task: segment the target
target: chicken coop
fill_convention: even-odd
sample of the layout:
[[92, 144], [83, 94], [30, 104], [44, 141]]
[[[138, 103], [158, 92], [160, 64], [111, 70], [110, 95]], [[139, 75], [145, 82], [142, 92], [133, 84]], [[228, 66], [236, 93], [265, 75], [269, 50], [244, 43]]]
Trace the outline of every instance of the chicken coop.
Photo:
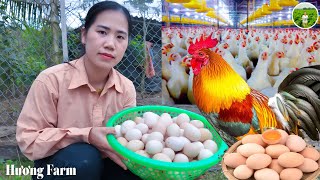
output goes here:
[[[287, 0], [209, 0], [165, 0], [162, 4], [162, 85], [163, 99], [162, 103], [167, 104], [194, 104], [194, 99], [192, 89], [192, 85], [193, 73], [191, 67], [188, 50], [189, 46], [202, 36], [210, 36], [219, 40], [215, 49], [251, 87], [270, 97], [274, 95], [283, 79], [291, 72], [306, 66], [320, 64], [320, 53], [319, 49], [320, 29], [320, 19], [318, 17], [320, 6], [319, 1], [313, 0], [309, 1]], [[302, 26], [302, 16], [305, 11], [308, 15], [308, 21], [305, 27]], [[265, 57], [269, 61], [262, 61]]]

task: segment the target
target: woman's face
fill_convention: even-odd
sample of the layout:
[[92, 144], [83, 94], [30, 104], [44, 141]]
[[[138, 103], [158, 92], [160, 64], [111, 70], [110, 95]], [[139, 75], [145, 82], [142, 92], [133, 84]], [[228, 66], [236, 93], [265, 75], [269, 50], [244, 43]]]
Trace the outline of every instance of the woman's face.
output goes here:
[[304, 15], [306, 15], [306, 12], [304, 12]]
[[111, 10], [107, 10], [100, 13], [96, 18], [95, 22], [90, 26], [88, 30], [82, 29], [82, 41], [85, 45], [86, 55], [90, 64], [99, 67], [109, 69], [113, 67], [119, 63], [123, 57], [125, 52], [128, 45], [128, 22], [125, 16], [122, 12], [118, 11]]

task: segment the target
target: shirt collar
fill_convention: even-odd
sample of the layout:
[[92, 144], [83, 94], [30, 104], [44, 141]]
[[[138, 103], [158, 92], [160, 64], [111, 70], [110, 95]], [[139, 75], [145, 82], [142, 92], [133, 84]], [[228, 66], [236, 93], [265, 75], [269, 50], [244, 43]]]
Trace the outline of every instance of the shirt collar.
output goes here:
[[[88, 85], [88, 86], [92, 92], [96, 90], [89, 84], [88, 77], [85, 69], [83, 56], [77, 60], [72, 61], [74, 62], [69, 62], [75, 67], [74, 69], [70, 84], [69, 85], [68, 89], [75, 89], [83, 85]], [[119, 93], [123, 93], [123, 90], [121, 86], [120, 85], [120, 78], [117, 74], [117, 72], [113, 67], [110, 71], [108, 79], [105, 85], [101, 95], [102, 95], [110, 88], [114, 86], [115, 86], [115, 88]]]
[[103, 92], [102, 90], [102, 95], [110, 88], [114, 86], [115, 86], [115, 88], [119, 93], [123, 93], [123, 90], [121, 86], [120, 85], [120, 78], [117, 72], [114, 68], [112, 68], [109, 74], [108, 80], [105, 85], [104, 88]]

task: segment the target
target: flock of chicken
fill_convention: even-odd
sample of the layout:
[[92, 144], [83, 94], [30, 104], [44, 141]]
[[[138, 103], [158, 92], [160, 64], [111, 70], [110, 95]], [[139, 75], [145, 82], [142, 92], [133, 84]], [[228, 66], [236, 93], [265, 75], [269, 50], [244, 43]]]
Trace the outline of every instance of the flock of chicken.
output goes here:
[[194, 100], [192, 90], [192, 85], [193, 73], [191, 68], [190, 59], [188, 52], [188, 47], [197, 40], [210, 36], [219, 40], [219, 44], [211, 50], [221, 55], [229, 64], [247, 83], [252, 88], [261, 92], [269, 97], [274, 96], [277, 91], [279, 86], [286, 76], [297, 69], [313, 65], [320, 65], [320, 30], [279, 29], [256, 29], [252, 30], [234, 29], [215, 29], [212, 27], [199, 27], [195, 28], [187, 27], [171, 27], [162, 29], [162, 76], [163, 104], [190, 103], [194, 104]]

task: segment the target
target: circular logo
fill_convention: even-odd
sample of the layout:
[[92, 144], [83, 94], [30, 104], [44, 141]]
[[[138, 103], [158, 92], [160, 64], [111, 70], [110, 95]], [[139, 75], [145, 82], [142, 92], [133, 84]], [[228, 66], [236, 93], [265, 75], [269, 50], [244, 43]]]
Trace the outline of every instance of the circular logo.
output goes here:
[[308, 29], [313, 27], [318, 21], [318, 11], [316, 7], [312, 4], [307, 2], [302, 2], [295, 6], [292, 12], [292, 20], [296, 26], [302, 29]]

